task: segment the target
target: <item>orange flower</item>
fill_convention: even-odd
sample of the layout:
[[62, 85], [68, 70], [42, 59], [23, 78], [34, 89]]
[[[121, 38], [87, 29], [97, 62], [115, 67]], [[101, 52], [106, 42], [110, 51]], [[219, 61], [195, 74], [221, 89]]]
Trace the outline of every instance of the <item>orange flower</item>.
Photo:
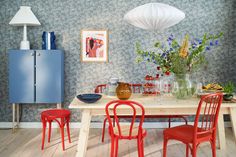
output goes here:
[[180, 49], [179, 56], [183, 58], [186, 58], [188, 55], [188, 35], [186, 35], [183, 41], [183, 43]]

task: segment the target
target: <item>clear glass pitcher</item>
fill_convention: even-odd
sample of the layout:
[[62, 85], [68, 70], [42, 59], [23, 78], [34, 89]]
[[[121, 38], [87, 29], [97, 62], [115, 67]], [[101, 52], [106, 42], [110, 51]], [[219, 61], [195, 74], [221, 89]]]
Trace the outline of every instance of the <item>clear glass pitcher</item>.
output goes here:
[[106, 90], [106, 94], [110, 96], [116, 96], [116, 87], [117, 89], [119, 79], [114, 77], [115, 78], [110, 78], [108, 83], [107, 86]]

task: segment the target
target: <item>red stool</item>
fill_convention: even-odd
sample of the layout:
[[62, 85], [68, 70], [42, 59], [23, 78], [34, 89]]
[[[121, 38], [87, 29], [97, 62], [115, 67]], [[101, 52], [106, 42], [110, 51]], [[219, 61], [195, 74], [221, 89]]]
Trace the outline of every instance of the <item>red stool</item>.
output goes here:
[[[49, 123], [48, 142], [50, 142], [51, 132], [51, 124], [54, 120], [59, 124], [61, 132], [62, 144], [63, 151], [65, 150], [64, 137], [64, 128], [65, 124], [67, 127], [67, 131], [69, 142], [70, 143], [71, 143], [70, 134], [69, 125], [71, 112], [69, 110], [61, 109], [50, 109], [52, 110], [43, 111], [41, 114], [41, 118], [43, 126], [42, 133], [42, 145], [41, 149], [43, 150], [44, 148], [45, 134], [46, 130], [47, 122]], [[61, 121], [57, 120], [60, 119]]]

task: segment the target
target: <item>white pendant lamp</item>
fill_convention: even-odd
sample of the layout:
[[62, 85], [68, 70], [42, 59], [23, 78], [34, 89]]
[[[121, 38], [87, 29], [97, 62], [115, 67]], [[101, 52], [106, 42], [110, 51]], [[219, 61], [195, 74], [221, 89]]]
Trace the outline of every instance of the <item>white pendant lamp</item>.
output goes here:
[[20, 48], [21, 49], [26, 49], [24, 50], [30, 49], [30, 45], [28, 40], [27, 39], [27, 26], [39, 26], [40, 24], [40, 23], [36, 17], [31, 10], [31, 7], [27, 6], [21, 6], [20, 9], [15, 15], [12, 19], [9, 24], [15, 26], [22, 26], [24, 27], [23, 32], [23, 41], [21, 41]]
[[140, 28], [148, 30], [160, 30], [160, 31], [172, 26], [178, 23], [185, 18], [185, 13], [178, 9], [172, 6], [166, 4], [160, 3], [148, 3], [137, 7], [128, 12], [124, 17], [124, 20], [133, 25]]

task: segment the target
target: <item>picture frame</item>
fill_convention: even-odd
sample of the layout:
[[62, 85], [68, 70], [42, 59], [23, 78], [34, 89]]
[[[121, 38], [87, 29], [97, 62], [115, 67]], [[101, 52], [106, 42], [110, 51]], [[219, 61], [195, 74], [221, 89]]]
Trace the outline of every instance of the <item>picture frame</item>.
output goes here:
[[81, 31], [81, 62], [108, 62], [108, 30], [104, 29], [104, 30], [99, 29], [97, 30], [85, 30], [85, 29]]

